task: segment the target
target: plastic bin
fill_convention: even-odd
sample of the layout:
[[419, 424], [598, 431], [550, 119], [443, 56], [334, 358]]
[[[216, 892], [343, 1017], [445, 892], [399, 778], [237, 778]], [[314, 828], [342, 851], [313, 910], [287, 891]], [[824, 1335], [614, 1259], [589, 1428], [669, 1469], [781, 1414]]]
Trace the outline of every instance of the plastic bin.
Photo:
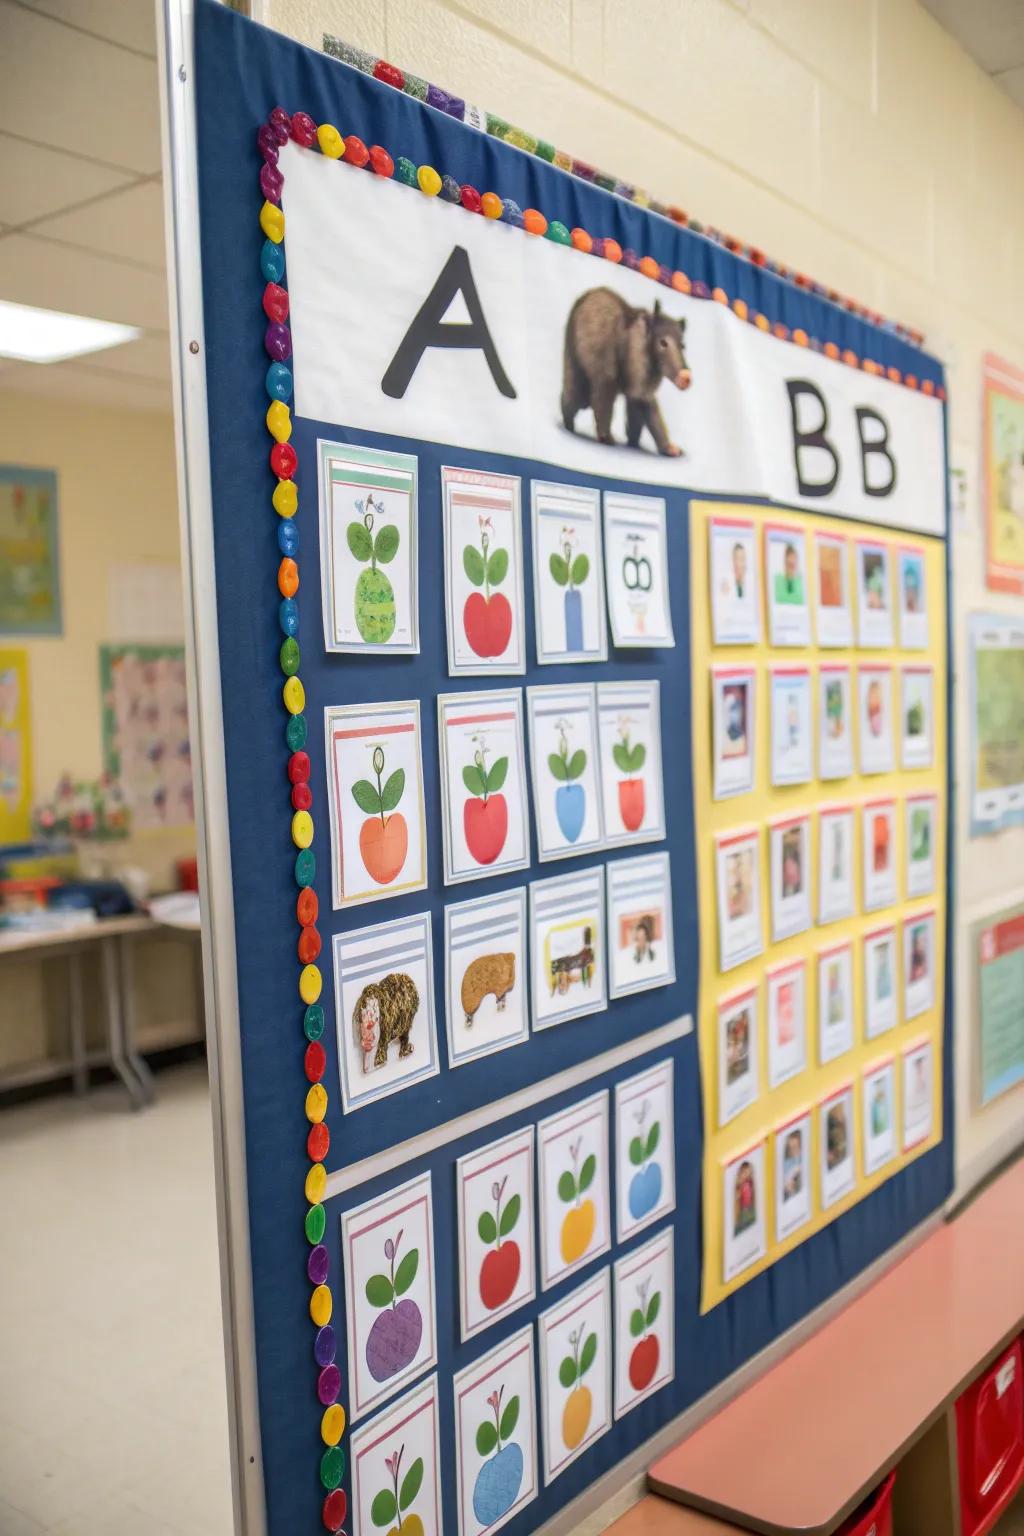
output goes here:
[[834, 1536], [892, 1536], [892, 1497], [896, 1474], [893, 1469], [881, 1485], [840, 1527]]
[[981, 1536], [989, 1530], [1024, 1481], [1024, 1359], [1019, 1339], [962, 1393], [956, 1404], [961, 1523], [963, 1536]]

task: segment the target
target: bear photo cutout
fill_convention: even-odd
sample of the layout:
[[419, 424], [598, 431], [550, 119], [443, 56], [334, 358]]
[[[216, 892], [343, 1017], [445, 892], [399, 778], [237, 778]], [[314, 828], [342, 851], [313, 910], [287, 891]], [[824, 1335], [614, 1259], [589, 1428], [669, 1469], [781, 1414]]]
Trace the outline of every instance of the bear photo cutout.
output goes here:
[[333, 936], [337, 1032], [343, 1108], [348, 1113], [439, 1073], [439, 1064], [433, 1004], [431, 914], [422, 914]]
[[446, 1012], [449, 1065], [453, 1068], [492, 1052], [526, 1042], [529, 1034], [528, 980], [526, 957], [526, 889], [521, 887], [507, 892], [484, 895], [445, 907]]
[[468, 1339], [533, 1299], [536, 1293], [534, 1242], [534, 1127], [529, 1126], [458, 1159], [456, 1166], [459, 1243], [459, 1294], [462, 1339]]

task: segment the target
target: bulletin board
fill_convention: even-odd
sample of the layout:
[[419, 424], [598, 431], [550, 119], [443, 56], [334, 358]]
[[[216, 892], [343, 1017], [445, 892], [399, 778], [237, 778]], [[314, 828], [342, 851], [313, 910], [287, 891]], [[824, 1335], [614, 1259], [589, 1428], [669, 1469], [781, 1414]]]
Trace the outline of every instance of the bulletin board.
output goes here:
[[[425, 82], [321, 58], [204, 0], [194, 14], [201, 312], [179, 298], [185, 459], [198, 506], [189, 510], [197, 707], [224, 730], [201, 731], [204, 833], [223, 1061], [239, 1057], [237, 1116], [224, 1135], [226, 1179], [244, 1162], [246, 1199], [226, 1245], [234, 1352], [239, 1484], [253, 1496], [248, 1529], [384, 1531], [418, 1517], [425, 1532], [539, 1531], [676, 1417], [938, 1209], [951, 1185], [946, 914], [948, 777], [944, 382], [940, 365], [903, 339], [550, 162], [479, 134], [464, 103], [431, 104]], [[805, 790], [757, 791], [709, 808], [709, 603], [706, 532], [710, 511], [838, 534], [923, 551], [934, 703], [930, 765], [913, 777], [936, 795], [932, 1008], [898, 1033], [900, 1049], [926, 1033], [935, 1075], [927, 1138], [791, 1244], [775, 1245], [730, 1295], [713, 1281], [717, 1189], [708, 1168], [738, 1145], [717, 1139], [706, 1019], [720, 987], [711, 833], [809, 800]], [[743, 1111], [736, 1135], [770, 1127], [795, 1104], [796, 1089]], [[774, 658], [761, 640], [733, 656], [763, 669]], [[809, 1103], [835, 1087], [831, 1068], [806, 1080]], [[199, 390], [208, 413], [208, 437], [188, 436]], [[897, 769], [870, 791], [906, 795]]]

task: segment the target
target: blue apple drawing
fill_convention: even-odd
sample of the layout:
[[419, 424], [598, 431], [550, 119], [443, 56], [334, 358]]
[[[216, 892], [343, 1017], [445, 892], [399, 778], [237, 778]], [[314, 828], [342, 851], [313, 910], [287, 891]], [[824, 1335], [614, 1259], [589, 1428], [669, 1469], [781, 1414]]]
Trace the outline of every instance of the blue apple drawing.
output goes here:
[[584, 788], [577, 780], [582, 776], [587, 764], [587, 754], [583, 748], [579, 748], [569, 756], [568, 732], [571, 728], [569, 721], [559, 720], [557, 724], [559, 751], [548, 754], [548, 768], [559, 785], [555, 794], [555, 808], [558, 827], [567, 842], [574, 843], [582, 833], [586, 813], [586, 796]]
[[629, 1212], [634, 1221], [638, 1221], [656, 1209], [661, 1198], [663, 1179], [660, 1163], [652, 1161], [660, 1139], [660, 1121], [654, 1120], [645, 1136], [643, 1126], [649, 1107], [648, 1101], [644, 1100], [638, 1113], [639, 1130], [629, 1143], [629, 1161], [637, 1170], [630, 1180], [627, 1200]]
[[488, 1526], [496, 1522], [512, 1508], [520, 1490], [524, 1467], [523, 1452], [518, 1444], [509, 1442], [519, 1416], [519, 1397], [512, 1396], [502, 1412], [501, 1403], [503, 1388], [488, 1395], [487, 1401], [494, 1416], [493, 1424], [487, 1419], [477, 1427], [476, 1446], [479, 1454], [487, 1458], [479, 1470], [474, 1486], [472, 1502], [474, 1514], [481, 1525]]

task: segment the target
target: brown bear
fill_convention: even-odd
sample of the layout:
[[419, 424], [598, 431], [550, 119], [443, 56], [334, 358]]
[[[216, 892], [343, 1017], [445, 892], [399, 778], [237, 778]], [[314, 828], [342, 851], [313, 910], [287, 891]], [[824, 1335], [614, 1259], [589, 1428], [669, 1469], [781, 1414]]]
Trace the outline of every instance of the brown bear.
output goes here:
[[353, 1022], [357, 1044], [362, 1052], [364, 1073], [385, 1066], [388, 1059], [388, 1048], [393, 1041], [399, 1041], [399, 1057], [406, 1057], [415, 1049], [409, 1037], [420, 1002], [418, 990], [411, 977], [403, 973], [388, 972], [379, 982], [372, 982], [363, 988], [353, 1011]]
[[464, 974], [460, 990], [466, 1025], [471, 1026], [477, 1011], [486, 996], [494, 994], [498, 1011], [504, 1011], [508, 994], [515, 986], [515, 953], [500, 953], [481, 956], [469, 964]]

